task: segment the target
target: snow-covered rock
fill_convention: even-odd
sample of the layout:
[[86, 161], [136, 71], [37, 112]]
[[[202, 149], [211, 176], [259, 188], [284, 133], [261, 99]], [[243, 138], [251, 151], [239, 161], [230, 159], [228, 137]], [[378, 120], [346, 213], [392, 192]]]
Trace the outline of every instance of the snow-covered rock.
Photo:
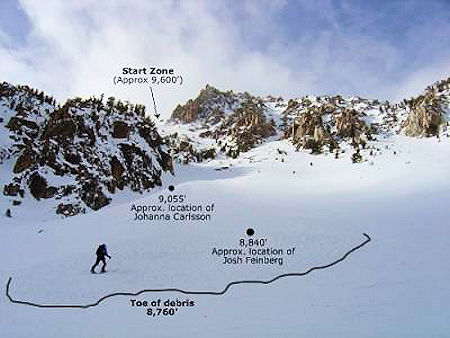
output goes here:
[[[379, 150], [376, 143], [377, 139], [386, 139], [395, 134], [401, 133], [411, 136], [440, 136], [446, 132], [449, 121], [450, 78], [431, 85], [419, 96], [398, 103], [382, 102], [378, 100], [355, 97], [345, 98], [339, 95], [331, 96], [308, 96], [286, 100], [270, 96], [262, 98], [245, 93], [236, 93], [232, 91], [221, 91], [209, 85], [201, 90], [197, 98], [188, 100], [184, 105], [177, 106], [172, 115], [169, 129], [177, 128], [185, 132], [173, 132], [167, 136], [170, 144], [174, 145], [172, 152], [173, 156], [183, 159], [181, 163], [196, 162], [211, 158], [211, 154], [221, 154], [234, 158], [266, 142], [287, 138], [299, 150], [307, 150], [314, 154], [334, 153], [336, 158], [348, 149], [352, 152], [351, 160], [358, 163]], [[208, 145], [207, 157], [202, 158], [200, 149], [204, 149], [203, 143]]]
[[121, 102], [110, 97], [105, 105], [102, 99], [92, 98], [85, 100], [78, 98], [68, 100], [61, 106], [57, 105], [54, 99], [27, 87], [16, 87], [3, 82], [0, 86], [0, 127], [1, 131], [0, 158], [3, 167], [1, 180], [4, 195], [18, 199], [31, 195], [36, 199], [55, 199], [54, 209], [58, 213], [69, 215], [84, 211], [86, 207], [96, 210], [108, 204], [116, 191], [128, 188], [137, 193], [161, 185], [161, 175], [163, 171], [172, 171], [171, 158], [153, 123], [145, 114], [145, 107]]

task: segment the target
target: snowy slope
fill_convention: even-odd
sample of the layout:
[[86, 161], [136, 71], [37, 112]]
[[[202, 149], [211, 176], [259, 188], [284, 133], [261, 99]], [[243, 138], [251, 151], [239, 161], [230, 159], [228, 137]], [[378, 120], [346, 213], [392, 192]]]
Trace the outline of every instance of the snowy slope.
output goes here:
[[[388, 337], [449, 337], [449, 272], [444, 263], [449, 254], [448, 203], [450, 195], [450, 152], [449, 133], [450, 79], [433, 84], [417, 97], [394, 104], [355, 97], [310, 96], [288, 100], [273, 97], [259, 98], [246, 93], [222, 92], [208, 85], [197, 98], [176, 109], [171, 121], [154, 126], [142, 113], [144, 108], [112, 101], [104, 105], [101, 99], [69, 99], [66, 108], [57, 107], [53, 99], [24, 87], [2, 87], [0, 106], [2, 132], [0, 136], [0, 183], [18, 182], [28, 194], [2, 196], [0, 208], [11, 208], [13, 218], [3, 216], [0, 228], [0, 286], [3, 296], [0, 302], [0, 337]], [[51, 187], [78, 186], [72, 198], [79, 201], [88, 171], [88, 178], [96, 178], [110, 200], [101, 209], [66, 218], [54, 213], [58, 198], [30, 197], [30, 177], [37, 171]], [[9, 293], [12, 299], [47, 305], [91, 305], [110, 293], [173, 288], [189, 291], [219, 292], [236, 280], [269, 280], [282, 274], [299, 273], [334, 262], [366, 240], [365, 232], [372, 240], [335, 265], [302, 276], [281, 278], [269, 285], [251, 284], [233, 285], [224, 295], [197, 295], [172, 292], [149, 292], [136, 296], [113, 296], [88, 309], [39, 308], [10, 302], [5, 295], [7, 282], [12, 277]], [[273, 255], [273, 264], [248, 264], [246, 259], [248, 247], [240, 247], [251, 240], [264, 240], [252, 248], [284, 250], [283, 256]], [[131, 307], [131, 299], [151, 301], [168, 300], [194, 306], [177, 306], [173, 315], [149, 316], [146, 309], [158, 306]], [[98, 244], [107, 243], [111, 255], [106, 274], [90, 274]], [[225, 265], [217, 250], [242, 248], [244, 263]], [[79, 152], [81, 165], [73, 172], [73, 153]], [[49, 131], [60, 123], [70, 123], [65, 129]], [[74, 130], [67, 140], [58, 134], [66, 130]], [[46, 161], [35, 162], [30, 149]], [[167, 151], [174, 157], [173, 175]], [[49, 143], [56, 157], [47, 156]], [[135, 212], [143, 207], [160, 211]], [[246, 235], [247, 228], [255, 229], [253, 237]], [[148, 172], [152, 185], [143, 184]], [[125, 172], [113, 161], [116, 156]], [[26, 161], [17, 164], [24, 153]], [[98, 190], [87, 189], [98, 197]], [[61, 176], [60, 168], [69, 170]], [[169, 213], [169, 206], [179, 209]], [[17, 166], [24, 171], [13, 172]]]
[[[423, 139], [396, 136], [379, 142], [382, 152], [371, 160], [356, 165], [347, 160], [336, 160], [332, 154], [320, 156], [295, 151], [295, 147], [287, 140], [271, 142], [251, 150], [237, 159], [221, 158], [203, 163], [176, 167], [175, 176], [165, 176], [163, 186], [137, 200], [124, 198], [96, 212], [61, 220], [50, 218], [46, 222], [4, 218], [0, 230], [0, 277], [4, 294], [7, 279], [12, 275], [11, 295], [18, 299], [39, 303], [76, 304], [90, 303], [111, 292], [173, 287], [189, 290], [221, 290], [231, 281], [243, 279], [269, 279], [279, 274], [304, 271], [312, 266], [327, 264], [364, 240], [362, 233], [370, 234], [372, 241], [336, 266], [301, 277], [289, 277], [268, 285], [237, 285], [223, 296], [187, 296], [172, 293], [144, 294], [138, 297], [113, 297], [90, 309], [39, 309], [10, 303], [4, 296], [0, 304], [0, 328], [4, 337], [180, 337], [446, 337], [450, 331], [448, 320], [450, 289], [447, 285], [450, 273], [443, 263], [450, 254], [447, 205], [450, 195], [450, 144], [435, 138]], [[281, 266], [222, 265], [211, 253], [213, 247], [234, 247], [249, 226], [255, 229], [255, 237], [267, 238], [274, 247], [296, 247], [297, 253]], [[216, 204], [210, 222], [176, 221], [134, 222], [131, 208], [133, 204], [146, 205], [158, 204], [159, 195], [169, 196], [167, 188], [171, 183], [176, 187], [173, 193], [185, 195], [194, 204]], [[181, 309], [172, 317], [150, 318], [143, 309], [130, 307], [131, 298], [151, 300], [161, 299], [194, 299], [196, 306]], [[96, 246], [105, 241], [112, 256], [106, 275], [90, 275], [89, 270]]]

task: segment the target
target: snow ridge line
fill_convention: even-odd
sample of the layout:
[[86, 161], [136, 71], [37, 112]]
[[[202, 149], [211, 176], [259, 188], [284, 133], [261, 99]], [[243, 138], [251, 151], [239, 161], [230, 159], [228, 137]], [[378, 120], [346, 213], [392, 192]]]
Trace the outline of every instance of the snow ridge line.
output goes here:
[[287, 273], [279, 275], [267, 281], [257, 280], [247, 280], [230, 282], [222, 291], [187, 291], [180, 289], [173, 288], [159, 289], [145, 289], [135, 293], [123, 292], [111, 293], [101, 298], [94, 303], [83, 305], [68, 305], [60, 304], [62, 305], [41, 304], [25, 301], [17, 300], [11, 297], [10, 292], [10, 285], [12, 281], [12, 277], [9, 277], [6, 287], [6, 296], [11, 303], [26, 305], [41, 308], [76, 308], [85, 309], [99, 305], [102, 301], [115, 296], [137, 296], [144, 293], [149, 293], [176, 292], [188, 295], [213, 295], [215, 296], [224, 295], [232, 286], [242, 284], [262, 284], [266, 285], [274, 282], [281, 278], [290, 277], [300, 277], [308, 274], [315, 270], [327, 269], [343, 261], [351, 254], [364, 246], [371, 241], [370, 236], [365, 233], [363, 233], [366, 239], [362, 243], [348, 251], [340, 258], [326, 265], [313, 267], [304, 272], [294, 273]]

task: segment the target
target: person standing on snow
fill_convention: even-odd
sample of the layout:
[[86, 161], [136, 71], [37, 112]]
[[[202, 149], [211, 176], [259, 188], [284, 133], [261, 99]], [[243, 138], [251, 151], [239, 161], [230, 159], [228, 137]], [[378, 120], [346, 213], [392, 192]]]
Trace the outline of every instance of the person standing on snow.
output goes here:
[[97, 256], [95, 264], [91, 267], [91, 273], [95, 273], [95, 268], [101, 261], [103, 264], [101, 271], [101, 272], [105, 272], [106, 263], [105, 256], [111, 259], [111, 257], [109, 254], [108, 256], [106, 244], [101, 244], [96, 251], [96, 254]]

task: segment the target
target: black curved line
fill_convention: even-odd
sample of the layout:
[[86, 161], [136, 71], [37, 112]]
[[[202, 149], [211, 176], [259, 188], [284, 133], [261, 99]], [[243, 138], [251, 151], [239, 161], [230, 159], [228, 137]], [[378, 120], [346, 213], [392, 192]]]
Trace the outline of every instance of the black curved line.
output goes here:
[[267, 281], [257, 280], [247, 280], [230, 282], [222, 291], [187, 291], [175, 288], [155, 289], [146, 289], [136, 292], [137, 293], [123, 292], [111, 293], [101, 298], [94, 303], [83, 305], [60, 305], [40, 304], [13, 299], [9, 293], [12, 280], [12, 277], [9, 277], [6, 287], [6, 295], [10, 302], [17, 304], [27, 305], [42, 308], [77, 308], [84, 309], [96, 306], [106, 299], [116, 296], [137, 296], [143, 293], [147, 293], [176, 292], [188, 295], [212, 295], [216, 296], [225, 294], [232, 286], [242, 284], [262, 284], [266, 285], [274, 282], [281, 278], [290, 277], [297, 277], [304, 276], [315, 270], [325, 269], [333, 266], [343, 261], [352, 253], [366, 245], [371, 239], [367, 234], [363, 233], [366, 238], [366, 240], [357, 246], [348, 251], [340, 258], [326, 265], [313, 267], [304, 272], [296, 273], [287, 273], [279, 275]]

